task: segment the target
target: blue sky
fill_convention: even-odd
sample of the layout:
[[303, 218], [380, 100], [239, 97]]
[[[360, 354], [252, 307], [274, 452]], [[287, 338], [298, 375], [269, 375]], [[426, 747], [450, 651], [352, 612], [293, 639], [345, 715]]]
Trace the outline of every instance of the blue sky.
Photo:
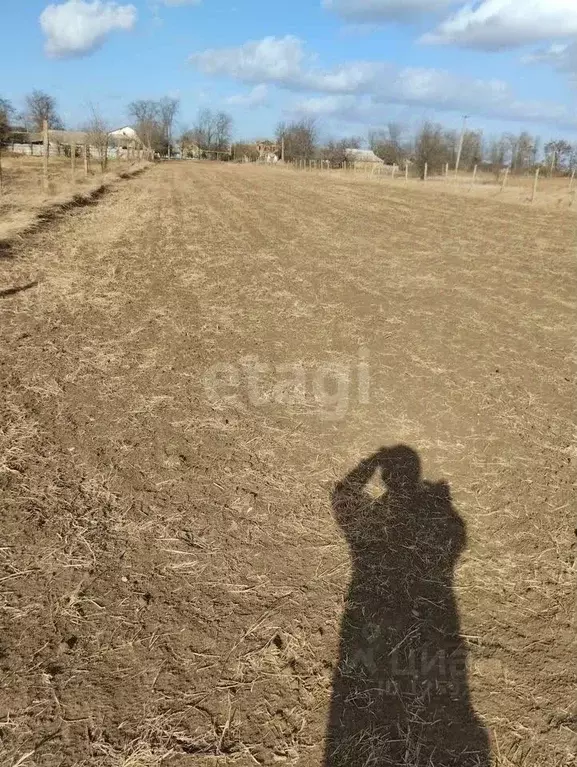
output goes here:
[[54, 95], [68, 128], [82, 125], [92, 101], [115, 128], [128, 122], [126, 106], [132, 99], [173, 95], [182, 99], [178, 126], [191, 125], [200, 106], [226, 110], [234, 116], [236, 139], [271, 136], [278, 120], [303, 115], [317, 117], [323, 135], [361, 135], [394, 119], [414, 128], [425, 119], [434, 119], [454, 127], [460, 125], [463, 113], [469, 115], [469, 124], [490, 133], [526, 129], [545, 138], [553, 136], [577, 140], [577, 0], [484, 0], [466, 5], [459, 0], [296, 0], [265, 3], [260, 0], [124, 0], [70, 0], [48, 3], [44, 0], [3, 0], [2, 25], [12, 34], [4, 36], [0, 53], [1, 71], [11, 73], [0, 88], [0, 94], [21, 109], [25, 94], [36, 87]]

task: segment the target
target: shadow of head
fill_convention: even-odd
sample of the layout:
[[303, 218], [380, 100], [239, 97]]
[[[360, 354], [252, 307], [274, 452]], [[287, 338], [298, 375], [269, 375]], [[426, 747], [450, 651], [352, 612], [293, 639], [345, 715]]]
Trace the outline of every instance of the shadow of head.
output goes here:
[[415, 490], [420, 486], [422, 479], [421, 461], [416, 451], [404, 445], [399, 445], [389, 448], [382, 448], [377, 455], [377, 463], [383, 483], [393, 492], [399, 490], [408, 491]]

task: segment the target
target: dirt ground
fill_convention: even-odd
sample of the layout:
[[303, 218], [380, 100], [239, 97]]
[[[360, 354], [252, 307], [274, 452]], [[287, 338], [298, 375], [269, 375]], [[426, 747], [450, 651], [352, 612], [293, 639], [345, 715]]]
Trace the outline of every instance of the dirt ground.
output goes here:
[[43, 228], [0, 259], [1, 382], [0, 489], [2, 496], [0, 681], [0, 763], [9, 767], [180, 767], [185, 765], [462, 766], [568, 767], [577, 763], [574, 585], [577, 540], [571, 499], [577, 455], [574, 439], [575, 214], [406, 188], [274, 169], [191, 162], [164, 164], [118, 184], [94, 205], [82, 206]]

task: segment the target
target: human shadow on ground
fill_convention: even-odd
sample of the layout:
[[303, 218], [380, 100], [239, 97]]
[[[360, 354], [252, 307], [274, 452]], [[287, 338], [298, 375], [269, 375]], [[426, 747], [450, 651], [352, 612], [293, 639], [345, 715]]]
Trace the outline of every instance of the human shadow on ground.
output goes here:
[[[488, 735], [473, 709], [467, 684], [466, 645], [460, 634], [459, 617], [453, 589], [453, 571], [466, 543], [465, 525], [452, 505], [448, 483], [422, 481], [420, 459], [413, 449], [402, 445], [383, 449], [362, 462], [334, 487], [332, 499], [334, 514], [350, 545], [353, 572], [341, 627], [339, 662], [335, 672], [324, 762], [325, 767], [353, 767], [391, 765], [409, 765], [413, 767], [488, 767], [491, 760]], [[386, 492], [377, 498], [368, 494], [366, 486], [377, 472]]]

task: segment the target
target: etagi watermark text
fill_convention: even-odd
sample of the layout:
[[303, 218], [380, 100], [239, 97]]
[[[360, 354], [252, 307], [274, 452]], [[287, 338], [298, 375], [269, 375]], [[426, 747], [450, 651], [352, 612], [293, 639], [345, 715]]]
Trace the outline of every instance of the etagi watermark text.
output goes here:
[[267, 362], [253, 355], [240, 358], [236, 363], [227, 362], [215, 364], [208, 369], [203, 377], [205, 393], [211, 401], [233, 404], [247, 403], [254, 407], [276, 404], [292, 407], [306, 408], [326, 420], [340, 420], [345, 417], [351, 405], [367, 405], [370, 401], [371, 380], [368, 349], [361, 348], [354, 362], [326, 362], [307, 364], [301, 362], [281, 363]]

